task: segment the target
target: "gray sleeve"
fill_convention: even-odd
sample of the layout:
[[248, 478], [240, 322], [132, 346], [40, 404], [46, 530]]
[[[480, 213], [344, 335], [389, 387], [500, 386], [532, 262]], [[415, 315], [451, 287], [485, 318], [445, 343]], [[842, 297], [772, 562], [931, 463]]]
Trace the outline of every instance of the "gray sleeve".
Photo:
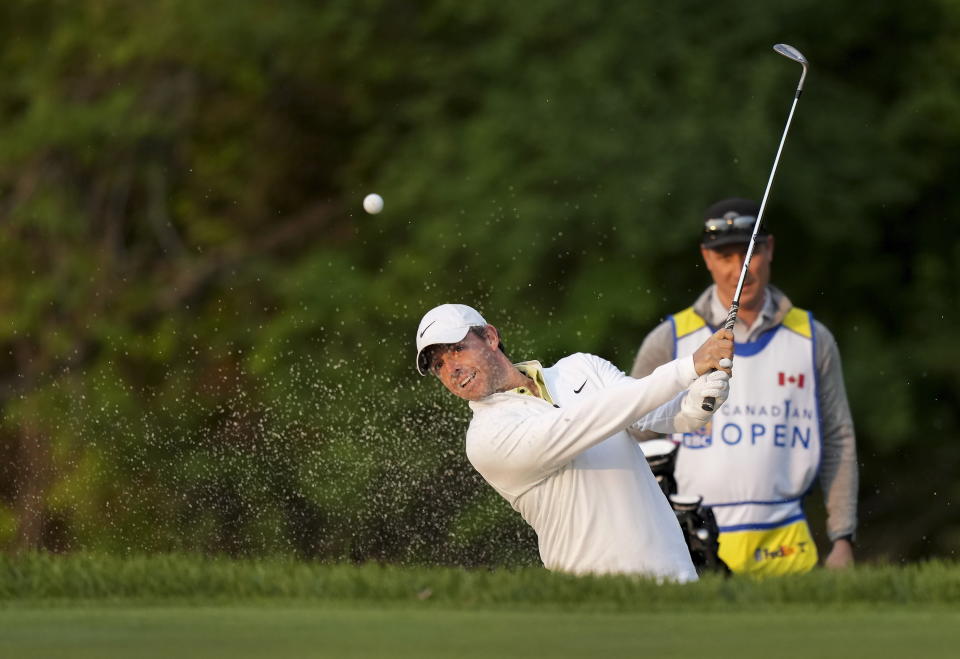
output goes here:
[[[657, 367], [674, 360], [674, 333], [672, 321], [666, 320], [656, 327], [646, 336], [639, 349], [629, 376], [637, 379], [650, 375]], [[638, 441], [642, 441], [659, 437], [663, 435], [650, 431], [642, 431], [628, 428], [629, 433]]]
[[818, 401], [820, 406], [822, 426], [822, 455], [819, 475], [823, 491], [827, 514], [827, 532], [831, 541], [855, 533], [857, 522], [858, 471], [855, 436], [852, 417], [846, 394], [839, 351], [835, 339], [826, 327], [815, 320], [816, 358], [819, 384]]
[[644, 339], [634, 361], [630, 376], [634, 378], [642, 378], [653, 372], [657, 367], [674, 359], [674, 333], [672, 321], [667, 320], [655, 327]]

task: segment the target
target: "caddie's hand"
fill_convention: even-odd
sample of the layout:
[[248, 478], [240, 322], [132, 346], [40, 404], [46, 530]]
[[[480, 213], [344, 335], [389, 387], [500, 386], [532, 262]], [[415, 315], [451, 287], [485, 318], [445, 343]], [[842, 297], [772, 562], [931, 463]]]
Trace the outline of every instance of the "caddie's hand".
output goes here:
[[824, 566], [829, 569], [844, 569], [853, 566], [854, 560], [853, 545], [849, 540], [842, 538], [835, 541], [830, 552], [824, 561]]
[[694, 364], [697, 374], [702, 375], [714, 369], [726, 372], [728, 375], [732, 375], [732, 362], [734, 349], [733, 330], [720, 329], [705, 341], [693, 354]]

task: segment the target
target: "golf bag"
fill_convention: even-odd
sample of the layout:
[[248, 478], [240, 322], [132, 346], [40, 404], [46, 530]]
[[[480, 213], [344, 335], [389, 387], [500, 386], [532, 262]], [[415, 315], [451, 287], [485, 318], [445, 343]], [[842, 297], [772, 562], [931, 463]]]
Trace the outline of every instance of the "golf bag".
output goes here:
[[678, 487], [674, 474], [678, 445], [667, 439], [645, 441], [640, 443], [646, 459], [652, 471], [678, 519], [695, 567], [700, 574], [710, 571], [731, 574], [729, 569], [719, 556], [719, 531], [712, 508], [702, 505], [702, 497], [697, 495], [684, 495], [677, 492]]

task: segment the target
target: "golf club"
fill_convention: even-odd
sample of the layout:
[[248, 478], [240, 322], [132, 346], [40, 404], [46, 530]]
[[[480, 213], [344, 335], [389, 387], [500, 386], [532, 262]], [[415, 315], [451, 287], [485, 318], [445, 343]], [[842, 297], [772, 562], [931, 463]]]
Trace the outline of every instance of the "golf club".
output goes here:
[[[795, 48], [786, 44], [777, 44], [772, 47], [777, 53], [801, 64], [803, 69], [777, 151], [773, 165], [765, 189], [744, 260], [735, 293], [726, 319], [722, 328], [733, 330], [738, 312], [741, 293], [754, 249], [756, 236], [762, 221], [763, 214], [794, 112], [802, 91], [808, 68], [808, 63], [805, 57]], [[714, 397], [705, 397], [701, 407], [706, 411], [713, 411], [715, 403]]]

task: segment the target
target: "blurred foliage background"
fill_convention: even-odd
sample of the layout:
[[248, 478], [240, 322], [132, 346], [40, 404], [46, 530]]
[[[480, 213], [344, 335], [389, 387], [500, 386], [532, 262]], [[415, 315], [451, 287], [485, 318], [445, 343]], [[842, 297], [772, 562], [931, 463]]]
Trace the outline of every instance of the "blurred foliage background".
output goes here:
[[[423, 311], [447, 300], [471, 303], [503, 331], [511, 356], [550, 362], [574, 350], [596, 352], [628, 370], [641, 339], [664, 315], [684, 307], [709, 283], [696, 249], [702, 209], [723, 196], [761, 196], [801, 68], [770, 50], [777, 41], [793, 44], [810, 59], [811, 69], [771, 195], [765, 224], [778, 236], [774, 282], [833, 329], [842, 352], [861, 458], [860, 558], [886, 561], [955, 556], [960, 522], [952, 503], [960, 492], [960, 388], [957, 383], [958, 188], [951, 182], [960, 169], [960, 3], [954, 0], [856, 4], [809, 0], [722, 3], [532, 0], [522, 3], [385, 0], [255, 2], [251, 0], [7, 0], [0, 8], [0, 546], [10, 551], [194, 552], [471, 565], [536, 564], [535, 542], [522, 520], [475, 475], [461, 453], [468, 408], [414, 372], [413, 332]], [[363, 214], [360, 200], [374, 190], [387, 201], [380, 216]]]

